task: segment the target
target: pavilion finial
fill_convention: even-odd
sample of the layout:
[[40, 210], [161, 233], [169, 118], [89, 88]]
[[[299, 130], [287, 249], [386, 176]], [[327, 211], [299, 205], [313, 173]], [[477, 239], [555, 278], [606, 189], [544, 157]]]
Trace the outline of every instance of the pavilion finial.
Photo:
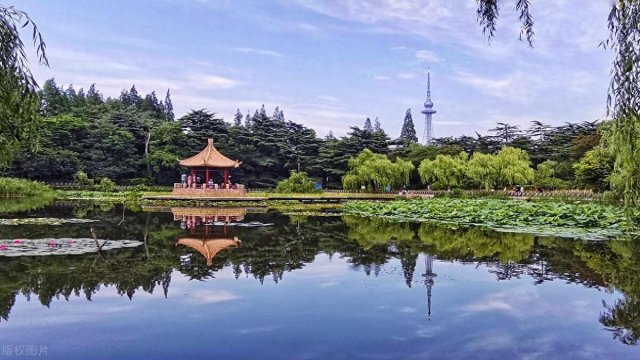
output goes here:
[[212, 138], [208, 138], [208, 145], [213, 145], [214, 142]]

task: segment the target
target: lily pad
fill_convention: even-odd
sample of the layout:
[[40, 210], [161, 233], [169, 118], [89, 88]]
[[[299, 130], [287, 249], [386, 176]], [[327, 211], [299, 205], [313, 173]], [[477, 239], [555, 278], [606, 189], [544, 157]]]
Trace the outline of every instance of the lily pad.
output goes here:
[[[18, 241], [11, 239], [4, 239], [0, 240], [0, 256], [12, 257], [23, 256], [38, 256], [61, 255], [77, 255], [97, 252], [97, 247], [96, 240], [89, 238], [46, 238], [42, 239], [22, 239]], [[113, 240], [97, 239], [103, 251], [124, 248], [131, 248], [139, 246], [143, 244], [142, 242], [133, 240]]]
[[15, 218], [13, 219], [0, 219], [0, 226], [5, 225], [52, 225], [75, 224], [93, 223], [100, 220], [87, 219], [69, 218]]

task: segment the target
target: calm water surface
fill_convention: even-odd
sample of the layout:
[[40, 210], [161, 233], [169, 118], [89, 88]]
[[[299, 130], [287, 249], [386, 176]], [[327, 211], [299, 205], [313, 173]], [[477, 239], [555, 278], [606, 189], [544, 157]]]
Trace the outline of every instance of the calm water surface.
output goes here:
[[[387, 223], [379, 220], [342, 216], [323, 217], [250, 209], [215, 209], [159, 208], [137, 213], [83, 204], [59, 204], [42, 210], [2, 217], [94, 218], [101, 221], [89, 224], [0, 226], [0, 239], [71, 239], [91, 237], [90, 227], [100, 239], [142, 241], [141, 247], [106, 251], [100, 254], [11, 257], [0, 256], [0, 359], [42, 356], [51, 359], [145, 359], [206, 358], [229, 359], [429, 359], [454, 358], [589, 359], [640, 359], [637, 341], [640, 331], [640, 245], [628, 241], [592, 242], [470, 229], [455, 229], [430, 225]], [[213, 225], [217, 217], [241, 223], [257, 222], [274, 224], [263, 227]]]

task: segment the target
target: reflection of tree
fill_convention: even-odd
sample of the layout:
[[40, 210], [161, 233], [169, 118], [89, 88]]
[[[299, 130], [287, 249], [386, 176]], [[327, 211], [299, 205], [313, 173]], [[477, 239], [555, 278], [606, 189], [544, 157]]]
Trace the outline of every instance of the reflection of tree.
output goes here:
[[606, 310], [600, 315], [600, 322], [613, 332], [615, 338], [626, 344], [637, 344], [640, 337], [640, 282], [637, 275], [640, 271], [640, 242], [636, 239], [627, 241], [623, 240], [611, 241], [600, 244], [599, 251], [595, 251], [587, 244], [579, 244], [575, 249], [575, 254], [584, 261], [591, 270], [601, 277], [610, 290], [620, 290], [625, 297], [617, 301], [612, 305], [603, 304]]
[[614, 305], [608, 305], [604, 304], [606, 311], [600, 315], [600, 322], [605, 326], [614, 334], [614, 338], [618, 339], [623, 343], [629, 345], [636, 345], [640, 336], [640, 299], [636, 296], [627, 296], [623, 299], [617, 300]]
[[88, 237], [90, 227], [94, 227], [100, 238], [146, 240], [144, 248], [106, 252], [107, 262], [94, 255], [30, 258], [0, 258], [0, 273], [4, 274], [0, 288], [0, 319], [7, 319], [18, 294], [36, 298], [44, 305], [49, 306], [55, 298], [85, 297], [89, 299], [102, 288], [109, 287], [131, 298], [139, 291], [153, 292], [159, 289], [168, 294], [172, 271], [178, 271], [191, 280], [211, 278], [220, 270], [229, 268], [237, 278], [243, 275], [260, 280], [271, 279], [277, 283], [286, 278], [286, 273], [302, 268], [320, 253], [342, 257], [355, 268], [363, 270], [365, 274], [377, 274], [390, 259], [399, 260], [407, 287], [413, 284], [418, 254], [428, 253], [441, 260], [476, 262], [485, 266], [500, 279], [506, 280], [523, 275], [532, 276], [535, 284], [558, 279], [588, 286], [622, 291], [624, 298], [606, 307], [600, 317], [601, 324], [612, 330], [617, 338], [628, 344], [635, 344], [640, 334], [640, 281], [636, 278], [640, 270], [640, 242], [628, 241], [590, 242], [520, 234], [501, 233], [481, 228], [462, 228], [389, 222], [378, 219], [346, 216], [342, 219], [331, 217], [286, 217], [273, 212], [257, 215], [248, 213], [246, 221], [259, 220], [276, 226], [255, 228], [230, 228], [228, 236], [241, 238], [242, 245], [232, 250], [218, 252], [208, 267], [205, 258], [185, 247], [176, 247], [176, 240], [193, 235], [181, 228], [170, 213], [137, 213], [126, 210], [127, 222], [119, 227], [122, 208], [118, 206], [106, 213], [98, 206], [79, 206], [55, 205], [37, 213], [38, 216], [69, 217], [83, 216], [101, 220], [91, 224], [71, 224], [59, 227], [30, 225], [3, 228], [3, 238]]

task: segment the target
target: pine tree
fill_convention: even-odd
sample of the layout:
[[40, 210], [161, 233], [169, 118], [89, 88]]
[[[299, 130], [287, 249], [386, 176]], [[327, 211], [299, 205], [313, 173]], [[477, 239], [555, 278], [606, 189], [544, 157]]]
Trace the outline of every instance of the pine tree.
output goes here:
[[139, 106], [142, 102], [142, 98], [140, 97], [136, 88], [135, 85], [132, 85], [131, 90], [130, 88], [129, 93], [130, 105]]
[[418, 141], [414, 124], [412, 119], [411, 108], [409, 108], [406, 112], [404, 120], [401, 131], [400, 138], [404, 142], [413, 143], [417, 143]]
[[172, 121], [176, 120], [175, 119], [175, 115], [173, 109], [172, 101], [170, 97], [170, 89], [167, 89], [167, 91], [164, 103], [165, 107], [165, 112], [167, 120]]
[[273, 113], [272, 118], [273, 119], [277, 121], [284, 121], [284, 119], [280, 117], [281, 113], [279, 106], [276, 106]]
[[91, 84], [88, 91], [86, 95], [87, 104], [92, 105], [98, 105], [103, 103], [104, 101], [102, 96], [99, 91], [96, 90], [95, 83], [94, 83], [92, 84]]
[[240, 108], [238, 108], [234, 116], [234, 126], [238, 127], [242, 126], [242, 122], [243, 116], [239, 109]]
[[374, 127], [373, 125], [374, 132], [378, 132], [382, 131], [382, 129], [380, 121], [379, 120], [377, 116], [374, 121]]
[[367, 117], [364, 123], [364, 125], [363, 130], [366, 131], [373, 132], [373, 127], [371, 121], [372, 120], [368, 117]]
[[250, 111], [248, 110], [247, 109], [247, 113], [245, 117], [245, 122], [244, 124], [247, 129], [250, 129], [252, 125], [252, 119], [250, 115]]
[[264, 104], [261, 107], [260, 111], [259, 112], [259, 116], [262, 118], [267, 118], [267, 115]]

